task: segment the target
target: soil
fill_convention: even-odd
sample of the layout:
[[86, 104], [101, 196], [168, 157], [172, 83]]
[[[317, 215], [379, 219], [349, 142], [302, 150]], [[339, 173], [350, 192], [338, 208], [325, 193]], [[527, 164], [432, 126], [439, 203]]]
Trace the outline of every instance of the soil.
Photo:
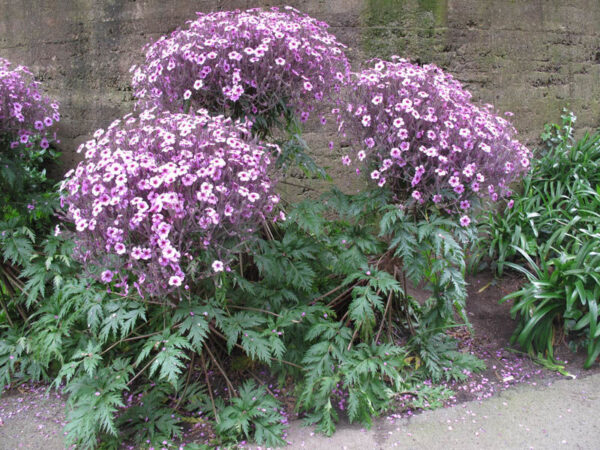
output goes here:
[[585, 351], [581, 350], [576, 353], [571, 352], [564, 341], [556, 344], [554, 357], [561, 369], [546, 367], [520, 351], [516, 345], [510, 345], [511, 337], [517, 325], [517, 320], [512, 319], [510, 313], [513, 301], [499, 302], [503, 297], [520, 289], [526, 281], [522, 277], [514, 273], [506, 272], [502, 279], [496, 279], [492, 273], [486, 271], [467, 278], [468, 286], [467, 308], [468, 316], [474, 330], [473, 338], [466, 337], [462, 341], [462, 345], [486, 362], [486, 368], [481, 374], [475, 374], [462, 386], [456, 384], [451, 387], [457, 392], [456, 402], [476, 400], [489, 397], [498, 391], [504, 390], [514, 385], [526, 383], [534, 385], [547, 384], [557, 379], [585, 377], [600, 372], [600, 365], [597, 361], [591, 369], [585, 370], [583, 366], [586, 356]]
[[[564, 372], [578, 378], [600, 372], [598, 362], [589, 370], [583, 370], [585, 352], [572, 353], [563, 342], [556, 349], [555, 356], [564, 368], [563, 374], [544, 367], [510, 346], [510, 338], [517, 324], [510, 316], [511, 302], [500, 304], [499, 300], [508, 294], [519, 289], [524, 280], [514, 274], [507, 273], [501, 280], [496, 280], [490, 272], [483, 272], [467, 278], [469, 284], [467, 306], [468, 316], [474, 330], [473, 336], [464, 328], [459, 328], [451, 332], [461, 340], [461, 350], [471, 352], [485, 361], [487, 367], [483, 372], [470, 375], [465, 382], [447, 384], [456, 394], [445, 403], [448, 407], [462, 402], [482, 400], [516, 385], [523, 384], [539, 385], [551, 383], [557, 379], [565, 377]], [[47, 394], [44, 386], [24, 385], [5, 392], [0, 399], [0, 449], [29, 448], [38, 448], [43, 441], [45, 449], [63, 449], [64, 399], [55, 393]], [[211, 435], [210, 427], [203, 424], [188, 430], [187, 440], [202, 440]], [[269, 385], [291, 412], [291, 403], [285, 400], [293, 400], [285, 389], [279, 390], [273, 385]], [[392, 413], [389, 418], [408, 417], [419, 412], [404, 409], [400, 412]], [[295, 418], [293, 414], [287, 414], [290, 420]], [[260, 378], [265, 374], [258, 372]], [[421, 293], [413, 292], [417, 297]]]

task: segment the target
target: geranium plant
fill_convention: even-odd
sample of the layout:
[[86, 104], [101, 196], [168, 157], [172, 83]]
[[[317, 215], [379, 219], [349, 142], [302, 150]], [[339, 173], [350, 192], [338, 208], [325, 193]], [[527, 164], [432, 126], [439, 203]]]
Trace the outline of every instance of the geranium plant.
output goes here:
[[25, 66], [14, 66], [7, 60], [0, 58], [0, 247], [3, 257], [0, 263], [0, 325], [4, 322], [13, 325], [17, 321], [10, 318], [17, 314], [24, 319], [29, 313], [15, 300], [26, 288], [20, 274], [38, 241], [36, 235], [43, 235], [48, 232], [58, 197], [46, 173], [48, 164], [58, 158], [59, 154], [51, 145], [55, 139], [54, 124], [60, 120], [59, 105], [42, 93], [40, 84], [34, 80], [31, 72]]
[[129, 115], [112, 123], [107, 130], [97, 130], [93, 138], [81, 146], [85, 159], [77, 168], [69, 172], [63, 186], [68, 219], [75, 223], [78, 248], [75, 256], [88, 267], [94, 267], [101, 271], [92, 275], [126, 294], [132, 286], [142, 295], [162, 295], [188, 286], [188, 275], [223, 271], [232, 252], [257, 230], [280, 199], [273, 192], [273, 182], [267, 172], [270, 164], [268, 148], [271, 144], [262, 145], [252, 138], [247, 123], [234, 122], [221, 116], [212, 117], [203, 109], [193, 115], [146, 110], [137, 118]]
[[46, 174], [46, 163], [58, 157], [58, 152], [50, 147], [55, 138], [54, 125], [60, 120], [59, 105], [41, 92], [39, 83], [34, 81], [32, 73], [24, 66], [13, 66], [8, 60], [0, 58], [0, 194], [2, 218], [6, 219], [20, 214], [29, 215], [39, 219], [41, 213], [48, 212], [46, 207], [49, 199], [44, 194], [50, 187]]
[[461, 215], [460, 222], [463, 226], [469, 225], [473, 198], [487, 196], [493, 201], [510, 195], [510, 184], [529, 169], [530, 151], [516, 139], [516, 131], [508, 121], [494, 113], [491, 105], [479, 106], [471, 102], [471, 94], [450, 75], [433, 65], [419, 66], [396, 57], [390, 61], [374, 60], [367, 69], [352, 75], [352, 87], [349, 99], [339, 113], [340, 127], [353, 145], [354, 153], [343, 157], [344, 165], [356, 164], [367, 169], [369, 178], [381, 186], [387, 186], [394, 194], [399, 203], [421, 210], [434, 204], [440, 209]]
[[289, 7], [275, 8], [219, 12], [207, 14], [199, 13], [197, 19], [188, 23], [189, 28], [178, 30], [148, 46], [144, 64], [132, 67], [134, 92], [138, 108], [159, 107], [176, 113], [200, 107], [208, 109], [211, 113], [224, 114], [234, 118], [249, 117], [255, 122], [255, 130], [264, 135], [283, 116], [288, 122], [291, 116], [298, 116], [304, 122], [323, 100], [334, 100], [348, 76], [349, 65], [344, 52], [344, 45], [327, 31], [328, 25]]

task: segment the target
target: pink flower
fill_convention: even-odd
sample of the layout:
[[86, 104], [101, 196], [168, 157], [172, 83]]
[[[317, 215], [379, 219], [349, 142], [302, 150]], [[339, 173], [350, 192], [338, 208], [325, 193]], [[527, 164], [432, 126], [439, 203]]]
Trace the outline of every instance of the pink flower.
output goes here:
[[171, 286], [179, 286], [182, 284], [183, 280], [182, 276], [174, 275], [170, 277], [168, 283]]
[[[131, 116], [112, 126], [87, 147], [94, 147], [97, 151], [86, 154], [85, 158], [64, 183], [65, 194], [63, 198], [68, 217], [76, 226], [74, 257], [85, 265], [102, 266], [109, 252], [120, 255], [113, 263], [120, 265], [97, 276], [105, 283], [113, 282], [117, 273], [123, 273], [122, 280], [114, 288], [125, 294], [132, 279], [141, 296], [161, 299], [183, 283], [187, 266], [180, 263], [183, 254], [186, 262], [207, 251], [215, 252], [221, 258], [228, 257], [230, 252], [224, 242], [241, 242], [252, 237], [261, 222], [272, 214], [279, 197], [273, 194], [274, 184], [270, 177], [270, 151], [277, 153], [278, 147], [258, 142], [253, 138], [248, 123], [234, 123], [221, 116], [212, 116], [201, 110], [191, 114], [176, 114], [145, 111], [137, 117]], [[115, 186], [115, 178], [126, 175], [127, 181], [122, 186]], [[101, 185], [101, 180], [110, 175], [114, 180]], [[142, 283], [145, 277], [153, 277], [153, 283]], [[107, 242], [98, 246], [99, 237]]]
[[[337, 111], [340, 132], [354, 148], [361, 162], [365, 144], [368, 149], [368, 172], [375, 170], [385, 174], [393, 194], [399, 203], [410, 200], [413, 188], [418, 185], [423, 199], [432, 199], [448, 183], [456, 194], [443, 211], [449, 214], [460, 214], [462, 201], [470, 200], [469, 196], [480, 195], [479, 186], [472, 181], [500, 186], [510, 184], [525, 172], [516, 161], [528, 162], [531, 152], [515, 139], [516, 131], [506, 120], [492, 113], [493, 109], [471, 103], [471, 95], [452, 77], [433, 65], [419, 66], [402, 59], [394, 58], [390, 61], [377, 60], [359, 73], [352, 74], [346, 105]], [[418, 167], [424, 167], [424, 172], [412, 172]], [[386, 161], [390, 158], [395, 162], [391, 166]], [[472, 189], [466, 193], [467, 182]]]
[[219, 261], [220, 260], [215, 260], [212, 264], [212, 268], [214, 272], [221, 272], [224, 270], [224, 266], [223, 262]]
[[449, 179], [448, 183], [449, 181], [450, 186], [455, 187], [460, 184], [460, 180], [457, 176], [453, 176]]
[[109, 270], [104, 270], [101, 275], [101, 279], [104, 283], [108, 283], [111, 282], [114, 276], [114, 274], [113, 272]]
[[464, 215], [460, 218], [460, 225], [464, 227], [466, 227], [471, 223], [471, 219], [468, 216]]
[[133, 259], [137, 260], [141, 259], [142, 255], [142, 251], [140, 247], [138, 246], [137, 246], [132, 249], [131, 255]]

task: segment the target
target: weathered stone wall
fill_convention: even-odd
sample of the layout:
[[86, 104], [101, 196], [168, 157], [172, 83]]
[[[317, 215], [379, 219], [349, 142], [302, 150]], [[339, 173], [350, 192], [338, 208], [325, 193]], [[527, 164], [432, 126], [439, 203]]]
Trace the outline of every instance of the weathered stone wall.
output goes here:
[[514, 111], [514, 123], [529, 143], [536, 140], [545, 122], [558, 119], [562, 108], [572, 109], [579, 117], [581, 126], [595, 128], [600, 125], [600, 1], [594, 0], [366, 0], [367, 8], [362, 17], [362, 47], [368, 54], [398, 54], [425, 62], [433, 62], [452, 73], [469, 87], [477, 100], [495, 105], [498, 109]]
[[[287, 3], [330, 24], [335, 35], [351, 47], [350, 54], [354, 64], [369, 56], [403, 55], [422, 62], [433, 62], [450, 71], [470, 88], [476, 99], [515, 113], [514, 121], [526, 142], [535, 143], [545, 121], [557, 120], [563, 107], [571, 108], [579, 117], [579, 124], [592, 129], [600, 125], [600, 2], [596, 0], [290, 0], [286, 2], [238, 0], [0, 0], [0, 55], [14, 62], [30, 66], [52, 95], [61, 101], [63, 117], [59, 130], [67, 166], [76, 160], [73, 150], [97, 128], [105, 125], [132, 109], [128, 67], [141, 61], [143, 45], [176, 28], [194, 17], [195, 12], [281, 4]], [[339, 160], [325, 153], [326, 134], [314, 129], [308, 136], [323, 163], [336, 168]]]

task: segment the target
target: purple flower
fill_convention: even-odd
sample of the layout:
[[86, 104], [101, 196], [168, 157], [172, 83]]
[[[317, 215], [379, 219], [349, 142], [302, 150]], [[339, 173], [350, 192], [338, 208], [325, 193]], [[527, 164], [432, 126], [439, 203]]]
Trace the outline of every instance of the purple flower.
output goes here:
[[138, 109], [148, 109], [155, 106], [173, 112], [181, 112], [184, 106], [182, 100], [191, 100], [191, 111], [201, 107], [210, 107], [213, 114], [224, 114], [233, 112], [232, 104], [236, 103], [236, 119], [259, 113], [264, 116], [280, 114], [280, 99], [287, 99], [288, 105], [303, 121], [308, 120], [310, 113], [317, 108], [324, 97], [334, 102], [338, 99], [337, 94], [348, 79], [349, 65], [344, 52], [345, 46], [327, 31], [327, 25], [289, 7], [283, 8], [255, 9], [199, 14], [187, 29], [178, 30], [148, 46], [144, 64], [132, 68], [133, 76], [132, 81]]
[[[100, 278], [106, 284], [118, 275], [120, 282], [115, 288], [127, 293], [131, 283], [142, 296], [159, 297], [167, 295], [183, 284], [190, 261], [197, 260], [200, 254], [210, 252], [215, 259], [229, 259], [231, 255], [225, 244], [252, 238], [254, 229], [276, 211], [279, 197], [273, 193], [275, 185], [270, 172], [271, 152], [278, 153], [275, 145], [261, 143], [252, 137], [249, 123], [234, 122], [222, 116], [212, 116], [201, 110], [192, 115], [147, 110], [137, 118], [132, 116], [116, 121], [107, 129], [85, 144], [85, 160], [62, 182], [63, 198], [68, 219], [76, 224], [74, 257], [85, 265], [106, 267]], [[201, 276], [208, 277], [225, 268], [216, 264], [201, 268]], [[143, 282], [149, 277], [153, 279], [152, 283]]]
[[102, 272], [101, 277], [101, 281], [105, 283], [108, 283], [112, 281], [114, 274], [113, 272], [109, 270], [106, 270]]
[[183, 277], [176, 275], [174, 275], [170, 277], [168, 282], [169, 286], [174, 286], [176, 287], [181, 286], [181, 285], [183, 281]]
[[[390, 61], [373, 60], [371, 65], [360, 72], [351, 74], [351, 86], [345, 99], [346, 106], [336, 110], [340, 133], [346, 137], [353, 146], [359, 161], [368, 162], [369, 171], [385, 171], [387, 184], [400, 202], [409, 201], [417, 184], [424, 207], [426, 198], [437, 204], [441, 201], [440, 189], [446, 190], [445, 184], [453, 190], [452, 200], [444, 210], [458, 215], [472, 197], [479, 196], [481, 183], [499, 188], [519, 179], [527, 168], [532, 153], [516, 140], [516, 131], [507, 120], [493, 113], [491, 108], [472, 103], [470, 93], [450, 75], [433, 65], [417, 66], [399, 57]], [[504, 196], [506, 191], [498, 189]]]

